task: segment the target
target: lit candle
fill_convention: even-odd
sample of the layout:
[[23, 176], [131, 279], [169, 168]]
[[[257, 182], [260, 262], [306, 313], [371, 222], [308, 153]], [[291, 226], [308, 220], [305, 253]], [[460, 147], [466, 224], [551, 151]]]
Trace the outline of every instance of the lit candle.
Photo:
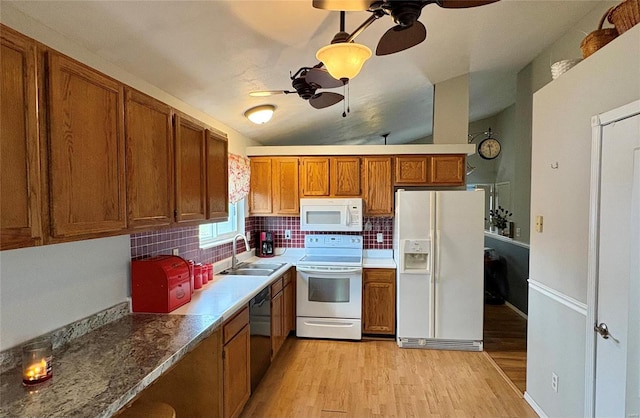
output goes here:
[[32, 385], [46, 381], [52, 377], [52, 349], [50, 341], [46, 340], [39, 340], [23, 346], [22, 367], [23, 385]]

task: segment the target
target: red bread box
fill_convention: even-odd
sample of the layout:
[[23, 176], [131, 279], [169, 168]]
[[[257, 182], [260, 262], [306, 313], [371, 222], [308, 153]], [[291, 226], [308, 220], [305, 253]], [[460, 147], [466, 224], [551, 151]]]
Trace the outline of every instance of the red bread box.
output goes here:
[[141, 260], [132, 260], [132, 274], [131, 278], [132, 288], [132, 312], [163, 313], [168, 313], [187, 303], [191, 300], [191, 290], [189, 266], [185, 260], [177, 256], [163, 255]]

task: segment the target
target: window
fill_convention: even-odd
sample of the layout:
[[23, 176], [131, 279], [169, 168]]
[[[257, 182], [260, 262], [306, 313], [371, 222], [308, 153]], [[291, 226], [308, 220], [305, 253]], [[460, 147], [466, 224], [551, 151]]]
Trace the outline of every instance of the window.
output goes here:
[[245, 211], [244, 198], [236, 203], [229, 203], [229, 216], [228, 221], [208, 224], [200, 225], [199, 232], [200, 248], [209, 248], [226, 242], [230, 242], [235, 235], [245, 233]]

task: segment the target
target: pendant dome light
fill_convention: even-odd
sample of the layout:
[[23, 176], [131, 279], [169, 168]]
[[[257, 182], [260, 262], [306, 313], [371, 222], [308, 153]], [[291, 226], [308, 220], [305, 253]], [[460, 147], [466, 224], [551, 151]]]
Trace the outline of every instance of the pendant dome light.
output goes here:
[[340, 31], [334, 37], [330, 45], [320, 48], [316, 54], [316, 58], [322, 62], [331, 76], [336, 79], [341, 80], [354, 78], [361, 70], [366, 60], [370, 58], [372, 54], [371, 50], [364, 45], [349, 41], [350, 35], [344, 31], [345, 21], [345, 11], [340, 11]]

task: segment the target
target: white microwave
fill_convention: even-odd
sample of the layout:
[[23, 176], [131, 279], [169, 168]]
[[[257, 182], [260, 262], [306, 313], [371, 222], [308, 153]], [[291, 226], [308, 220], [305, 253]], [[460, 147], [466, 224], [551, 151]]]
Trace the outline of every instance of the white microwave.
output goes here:
[[344, 232], [342, 231], [358, 232], [362, 231], [362, 225], [363, 211], [361, 198], [302, 198], [300, 201], [300, 229], [303, 231], [321, 231]]

